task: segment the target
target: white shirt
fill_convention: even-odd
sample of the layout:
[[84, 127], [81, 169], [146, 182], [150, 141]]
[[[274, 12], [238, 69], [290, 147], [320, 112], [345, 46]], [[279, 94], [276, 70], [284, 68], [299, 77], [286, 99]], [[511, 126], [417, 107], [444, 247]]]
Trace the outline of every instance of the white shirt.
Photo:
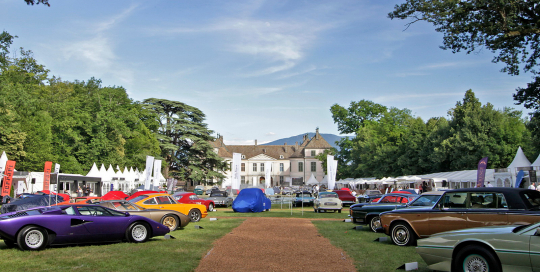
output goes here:
[[485, 186], [488, 187], [493, 187], [493, 185], [489, 183]]
[[536, 190], [536, 187], [535, 186], [531, 184], [529, 187], [529, 189]]

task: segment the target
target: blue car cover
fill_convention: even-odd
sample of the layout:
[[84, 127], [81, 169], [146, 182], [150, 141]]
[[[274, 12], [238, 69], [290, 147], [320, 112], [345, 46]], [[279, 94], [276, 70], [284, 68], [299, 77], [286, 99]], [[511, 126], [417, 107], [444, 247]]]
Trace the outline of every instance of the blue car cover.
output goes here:
[[262, 191], [261, 189], [257, 188], [247, 188], [240, 191], [239, 195], [234, 199], [232, 206], [234, 212], [239, 212], [243, 213], [252, 212], [262, 212], [271, 208], [271, 202]]

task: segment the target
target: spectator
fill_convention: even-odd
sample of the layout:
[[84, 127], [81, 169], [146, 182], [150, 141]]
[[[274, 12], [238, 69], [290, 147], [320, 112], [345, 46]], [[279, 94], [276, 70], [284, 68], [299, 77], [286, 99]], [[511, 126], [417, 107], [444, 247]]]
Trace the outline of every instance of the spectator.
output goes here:
[[534, 182], [530, 184], [532, 185], [529, 186], [529, 189], [536, 190], [537, 189]]

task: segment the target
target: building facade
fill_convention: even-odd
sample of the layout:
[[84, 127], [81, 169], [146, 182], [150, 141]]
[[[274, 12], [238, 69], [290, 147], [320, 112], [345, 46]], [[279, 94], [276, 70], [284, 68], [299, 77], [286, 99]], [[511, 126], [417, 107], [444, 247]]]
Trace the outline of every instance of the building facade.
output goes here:
[[[333, 147], [319, 134], [318, 128], [315, 134], [311, 139], [305, 134], [302, 143], [293, 145], [257, 145], [256, 140], [254, 145], [226, 145], [223, 141], [223, 136], [219, 136], [213, 143], [215, 152], [231, 164], [233, 153], [241, 153], [241, 188], [255, 186], [261, 187], [265, 185], [265, 168], [269, 162], [271, 167], [270, 182], [270, 186], [280, 186], [303, 185], [312, 175], [320, 182], [324, 178], [325, 172], [322, 166], [322, 162], [316, 158], [316, 156]], [[222, 187], [232, 186], [231, 172], [230, 170], [225, 173], [226, 178], [222, 181]]]

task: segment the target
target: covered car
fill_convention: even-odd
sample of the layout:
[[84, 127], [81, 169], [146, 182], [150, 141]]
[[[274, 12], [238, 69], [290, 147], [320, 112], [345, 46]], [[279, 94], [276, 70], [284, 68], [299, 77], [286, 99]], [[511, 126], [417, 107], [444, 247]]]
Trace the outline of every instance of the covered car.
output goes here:
[[36, 195], [36, 196], [24, 198], [2, 205], [0, 209], [0, 213], [5, 213], [19, 211], [37, 207], [54, 205], [63, 201], [63, 198], [59, 197], [58, 198], [54, 195]]
[[247, 188], [240, 191], [239, 195], [234, 199], [232, 206], [233, 211], [236, 212], [246, 213], [249, 212], [261, 212], [270, 210], [271, 206], [271, 202], [262, 191], [261, 189], [257, 188]]
[[145, 241], [154, 236], [163, 236], [169, 232], [169, 228], [159, 223], [147, 218], [123, 212], [120, 212], [96, 205], [64, 205], [66, 206], [40, 207], [0, 215], [0, 236], [8, 247], [17, 246], [22, 250], [41, 250], [50, 245], [73, 244], [126, 241], [139, 243]]

